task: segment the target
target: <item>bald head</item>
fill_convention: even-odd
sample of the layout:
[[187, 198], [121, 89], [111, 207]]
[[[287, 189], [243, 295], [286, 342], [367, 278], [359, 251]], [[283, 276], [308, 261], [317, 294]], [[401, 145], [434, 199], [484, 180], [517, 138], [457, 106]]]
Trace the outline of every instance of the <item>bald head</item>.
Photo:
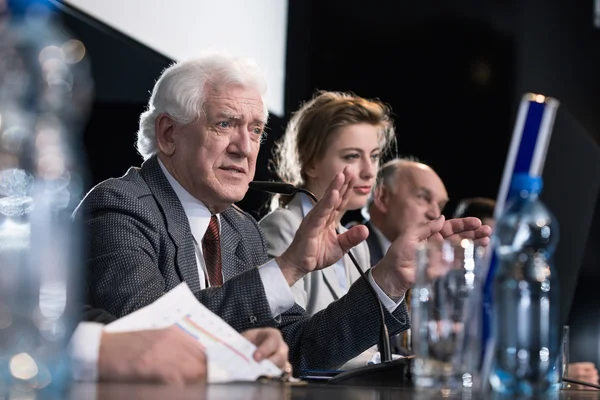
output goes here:
[[377, 184], [369, 211], [372, 223], [380, 229], [388, 239], [392, 241], [402, 232], [409, 227], [418, 224], [437, 218], [441, 213], [448, 200], [448, 195], [442, 180], [432, 168], [422, 163], [410, 160], [398, 159], [384, 164], [380, 169]]

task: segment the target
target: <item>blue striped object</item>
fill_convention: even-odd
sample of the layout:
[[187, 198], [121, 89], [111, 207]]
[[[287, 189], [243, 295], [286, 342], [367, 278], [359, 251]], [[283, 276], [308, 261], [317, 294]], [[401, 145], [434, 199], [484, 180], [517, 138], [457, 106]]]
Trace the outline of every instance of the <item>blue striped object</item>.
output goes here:
[[[520, 173], [541, 176], [559, 103], [556, 99], [537, 94], [527, 93], [522, 97], [504, 169], [503, 175], [496, 202], [494, 217], [497, 221], [502, 214], [507, 200], [510, 184], [515, 174]], [[491, 250], [487, 252], [484, 274], [486, 278], [483, 291], [482, 349], [484, 353], [482, 375], [482, 380], [486, 381], [493, 357], [491, 350], [493, 346], [491, 329], [492, 315], [493, 280], [497, 264], [496, 256], [494, 250], [494, 243], [492, 243]]]

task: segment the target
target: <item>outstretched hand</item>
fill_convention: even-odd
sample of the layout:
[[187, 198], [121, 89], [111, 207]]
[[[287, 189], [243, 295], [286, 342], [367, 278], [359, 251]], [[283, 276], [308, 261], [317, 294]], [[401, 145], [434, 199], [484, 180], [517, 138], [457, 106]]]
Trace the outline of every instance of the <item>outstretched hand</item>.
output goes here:
[[416, 249], [418, 244], [423, 241], [440, 242], [447, 240], [457, 242], [464, 238], [473, 239], [477, 245], [488, 246], [492, 229], [488, 225], [483, 225], [479, 219], [471, 217], [447, 220], [442, 215], [436, 219], [408, 229], [394, 241], [383, 258], [373, 270], [373, 277], [379, 286], [392, 297], [399, 298], [414, 284], [416, 275]]
[[330, 266], [340, 259], [351, 249], [366, 239], [368, 235], [368, 230], [364, 225], [356, 226], [341, 234], [337, 234], [336, 230], [340, 213], [344, 212], [354, 183], [354, 176], [347, 166], [343, 171], [337, 174], [325, 192], [324, 196], [304, 218], [291, 244], [281, 256], [277, 257], [276, 261], [290, 286], [310, 272]]

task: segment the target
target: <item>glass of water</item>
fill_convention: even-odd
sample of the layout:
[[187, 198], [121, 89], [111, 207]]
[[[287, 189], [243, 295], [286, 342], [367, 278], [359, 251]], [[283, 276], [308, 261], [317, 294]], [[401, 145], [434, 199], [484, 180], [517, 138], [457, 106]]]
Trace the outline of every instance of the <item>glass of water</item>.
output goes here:
[[438, 242], [430, 241], [419, 245], [417, 251], [416, 281], [413, 290], [411, 313], [413, 338], [413, 349], [415, 356], [413, 374], [415, 385], [421, 387], [448, 389], [476, 386], [478, 376], [481, 340], [480, 335], [481, 280], [480, 271], [485, 249], [475, 245], [472, 240], [464, 239], [457, 243], [448, 241]]
[[570, 346], [569, 335], [569, 326], [564, 324], [562, 331], [562, 336], [556, 361], [550, 373], [550, 380], [552, 384], [552, 390], [558, 390], [563, 389], [568, 387], [568, 383], [563, 381], [563, 378], [568, 378], [568, 368], [570, 359], [569, 344]]

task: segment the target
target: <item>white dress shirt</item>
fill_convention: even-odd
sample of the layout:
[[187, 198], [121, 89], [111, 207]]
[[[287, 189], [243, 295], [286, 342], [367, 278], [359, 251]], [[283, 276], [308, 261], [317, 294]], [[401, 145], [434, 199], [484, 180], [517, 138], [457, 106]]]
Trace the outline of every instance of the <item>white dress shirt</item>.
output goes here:
[[91, 322], [80, 322], [70, 340], [69, 348], [71, 359], [71, 368], [72, 378], [77, 381], [95, 381], [98, 377], [98, 362], [101, 338], [104, 325], [99, 323]]

